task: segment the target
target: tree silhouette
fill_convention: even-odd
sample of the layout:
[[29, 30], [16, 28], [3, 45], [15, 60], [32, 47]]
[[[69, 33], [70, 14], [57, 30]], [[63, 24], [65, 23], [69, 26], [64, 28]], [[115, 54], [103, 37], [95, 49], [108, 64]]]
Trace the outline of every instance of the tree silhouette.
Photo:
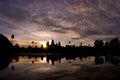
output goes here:
[[11, 37], [12, 41], [14, 38], [14, 34], [12, 34]]
[[119, 47], [120, 46], [120, 42], [118, 38], [115, 38], [111, 40], [110, 43], [111, 47]]
[[41, 48], [43, 49], [44, 48], [42, 43]]
[[11, 35], [12, 43], [13, 45], [14, 34]]
[[69, 46], [71, 43], [71, 41], [69, 41]]
[[94, 44], [95, 46], [96, 47], [103, 47], [104, 45], [103, 40], [96, 40]]
[[82, 46], [82, 41], [80, 44], [81, 48]]
[[5, 52], [9, 52], [9, 50], [11, 50], [12, 45], [8, 39], [8, 38], [1, 34], [0, 35], [0, 51], [3, 52], [1, 51]]
[[110, 47], [110, 44], [107, 40], [105, 43], [105, 47]]
[[62, 47], [61, 46], [61, 42], [58, 42], [58, 46]]
[[8, 39], [8, 38], [1, 34], [0, 35], [0, 70], [5, 69], [7, 66], [8, 68], [8, 66], [12, 60], [13, 54], [12, 49], [12, 45]]
[[32, 44], [34, 44], [34, 41], [32, 41]]
[[34, 45], [34, 41], [32, 41], [32, 48]]

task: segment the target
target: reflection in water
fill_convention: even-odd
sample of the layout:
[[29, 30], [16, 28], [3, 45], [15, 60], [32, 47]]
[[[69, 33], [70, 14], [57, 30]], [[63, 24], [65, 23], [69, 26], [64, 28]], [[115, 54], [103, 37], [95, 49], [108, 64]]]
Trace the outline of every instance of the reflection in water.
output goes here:
[[11, 68], [14, 72], [15, 67], [13, 66]]
[[[76, 60], [74, 59], [79, 58], [79, 60], [83, 61], [83, 57], [85, 59], [89, 59], [92, 57], [90, 56], [86, 56], [72, 55], [56, 55], [58, 54], [54, 55], [56, 54], [52, 55], [48, 55], [44, 54], [46, 55], [42, 54], [41, 55], [39, 54], [40, 55], [36, 54], [38, 55], [33, 54], [35, 55], [29, 54], [31, 55], [26, 55], [28, 56], [24, 55], [19, 56], [15, 55], [14, 57], [10, 56], [12, 57], [8, 56], [10, 57], [5, 56], [7, 57], [1, 57], [0, 60], [0, 64], [1, 62], [0, 66], [0, 70], [7, 68], [11, 61], [12, 63], [12, 61], [20, 63], [21, 62], [29, 62], [33, 64], [36, 63], [46, 63], [54, 65], [55, 63], [56, 62], [61, 63], [61, 59], [66, 58], [64, 59], [68, 60], [69, 65], [71, 62], [71, 60]], [[109, 56], [111, 55], [107, 56], [108, 55], [104, 56], [93, 56], [96, 58], [94, 60], [95, 64], [103, 64], [105, 62], [109, 62], [113, 64], [118, 66], [120, 61], [120, 57], [118, 56]], [[15, 68], [13, 64], [11, 68], [14, 72], [14, 70]]]
[[2, 70], [8, 67], [11, 62], [12, 62], [13, 56], [12, 54], [8, 53], [2, 53], [0, 56], [0, 70]]
[[46, 63], [47, 57], [43, 57], [43, 59], [39, 59], [39, 63]]
[[[6, 68], [7, 66], [8, 68], [8, 66], [12, 60], [12, 54], [13, 56], [12, 52], [13, 48], [12, 45], [8, 39], [8, 38], [1, 34], [0, 35], [0, 70], [2, 70]], [[10, 52], [11, 52], [11, 53], [10, 54]]]
[[0, 70], [2, 70], [8, 67], [10, 63], [12, 60], [12, 58], [10, 57], [0, 56]]
[[[9, 79], [11, 80], [23, 80], [21, 79], [30, 80], [51, 80], [49, 79], [56, 80], [69, 80], [73, 79], [78, 80], [90, 80], [87, 77], [89, 76], [92, 80], [96, 80], [94, 78], [100, 74], [99, 77], [103, 76], [103, 78], [108, 77], [103, 75], [104, 74], [110, 75], [114, 74], [116, 76], [118, 76], [119, 71], [117, 72], [116, 72], [118, 68], [114, 66], [110, 67], [107, 66], [109, 65], [108, 63], [103, 65], [97, 65], [93, 62], [99, 63], [97, 64], [102, 64], [103, 62], [108, 61], [112, 59], [113, 61], [113, 62], [117, 60], [114, 60], [109, 56], [105, 57], [106, 56], [91, 56], [85, 57], [87, 56], [82, 57], [77, 55], [72, 56], [64, 55], [43, 55], [45, 54], [39, 55], [35, 55], [35, 54], [33, 55], [27, 55], [29, 56], [23, 55], [19, 56], [15, 55], [9, 63], [11, 62], [11, 64], [9, 64], [8, 68], [5, 69], [0, 71], [0, 80], [7, 79], [9, 78], [6, 77], [10, 76]], [[109, 68], [113, 73], [112, 74], [109, 72]], [[105, 66], [105, 69], [102, 67]], [[114, 69], [115, 67], [115, 71], [113, 69]], [[99, 78], [96, 79], [99, 80]], [[14, 71], [11, 71], [12, 70]]]

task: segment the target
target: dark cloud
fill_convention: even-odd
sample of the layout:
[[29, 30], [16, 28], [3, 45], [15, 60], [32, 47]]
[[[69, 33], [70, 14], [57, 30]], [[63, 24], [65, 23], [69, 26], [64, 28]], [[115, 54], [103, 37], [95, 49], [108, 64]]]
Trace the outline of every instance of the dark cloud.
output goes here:
[[73, 37], [70, 39], [74, 40], [78, 40], [82, 38], [78, 37]]
[[[20, 35], [24, 34], [23, 33], [27, 35], [23, 38], [25, 39], [25, 37], [29, 37], [27, 39], [37, 38], [37, 34], [32, 34], [35, 32], [47, 32], [44, 34], [49, 34], [50, 32], [54, 33], [55, 38], [59, 40], [63, 38], [75, 40], [84, 39], [90, 39], [94, 40], [96, 39], [103, 38], [103, 39], [107, 38], [107, 39], [114, 36], [120, 36], [120, 1], [118, 0], [1, 0], [0, 3], [0, 19], [1, 17], [0, 24], [0, 32], [7, 32], [9, 29], [11, 33], [12, 32], [16, 32], [13, 30], [17, 30], [16, 34]], [[58, 37], [58, 35], [63, 35], [63, 37], [61, 36]]]
[[23, 9], [14, 4], [10, 3], [12, 4], [8, 3], [3, 3], [5, 4], [1, 3], [0, 4], [0, 16], [4, 16], [4, 17], [14, 21], [21, 21], [19, 22], [27, 20], [30, 18], [30, 13], [29, 13]]
[[111, 35], [115, 35], [116, 37], [119, 36], [120, 38], [120, 23], [119, 25], [115, 25], [111, 26], [107, 29], [106, 29], [105, 33], [106, 32], [105, 34]]
[[[115, 25], [119, 25], [120, 21], [120, 15], [119, 13], [120, 7], [118, 7], [118, 5], [112, 3], [112, 0], [110, 3], [108, 0], [104, 2], [106, 4], [102, 4], [104, 3], [102, 1], [98, 1], [96, 0], [97, 2], [96, 1], [94, 5], [94, 0], [90, 1], [88, 1], [76, 0], [76, 1], [80, 2], [79, 1], [81, 2], [82, 1], [82, 3], [75, 3], [74, 2], [72, 6], [73, 8], [77, 6], [77, 9], [79, 10], [72, 9], [70, 6], [69, 11], [70, 11], [74, 13], [74, 14], [78, 14], [78, 16], [82, 16], [82, 19], [79, 18], [77, 19], [81, 21], [77, 21], [77, 25], [76, 28], [72, 28], [72, 30], [79, 33], [80, 34], [82, 34], [81, 38], [82, 37], [87, 37], [96, 35], [98, 36], [105, 35], [109, 35], [107, 36], [113, 35], [118, 36], [120, 33], [119, 31], [120, 27]], [[80, 8], [82, 5], [82, 9]], [[86, 4], [90, 3], [89, 4], [89, 5]], [[86, 7], [88, 8], [85, 8]]]

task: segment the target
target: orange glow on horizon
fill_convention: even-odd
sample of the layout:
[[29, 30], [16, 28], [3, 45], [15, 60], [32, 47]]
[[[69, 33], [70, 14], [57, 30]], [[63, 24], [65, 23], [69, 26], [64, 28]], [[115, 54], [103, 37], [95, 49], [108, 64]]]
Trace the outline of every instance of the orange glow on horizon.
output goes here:
[[42, 61], [40, 58], [39, 63], [46, 63], [47, 57], [43, 57], [43, 59]]
[[41, 45], [43, 45], [44, 48], [47, 48], [46, 43], [47, 42], [43, 41], [42, 40]]

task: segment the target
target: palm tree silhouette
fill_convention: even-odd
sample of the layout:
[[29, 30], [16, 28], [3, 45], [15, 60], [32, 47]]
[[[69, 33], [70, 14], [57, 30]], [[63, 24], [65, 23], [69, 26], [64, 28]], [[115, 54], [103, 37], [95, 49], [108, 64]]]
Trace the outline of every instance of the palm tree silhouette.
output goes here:
[[14, 38], [14, 34], [12, 34], [11, 37], [12, 41]]
[[14, 34], [11, 35], [12, 43], [13, 45]]

